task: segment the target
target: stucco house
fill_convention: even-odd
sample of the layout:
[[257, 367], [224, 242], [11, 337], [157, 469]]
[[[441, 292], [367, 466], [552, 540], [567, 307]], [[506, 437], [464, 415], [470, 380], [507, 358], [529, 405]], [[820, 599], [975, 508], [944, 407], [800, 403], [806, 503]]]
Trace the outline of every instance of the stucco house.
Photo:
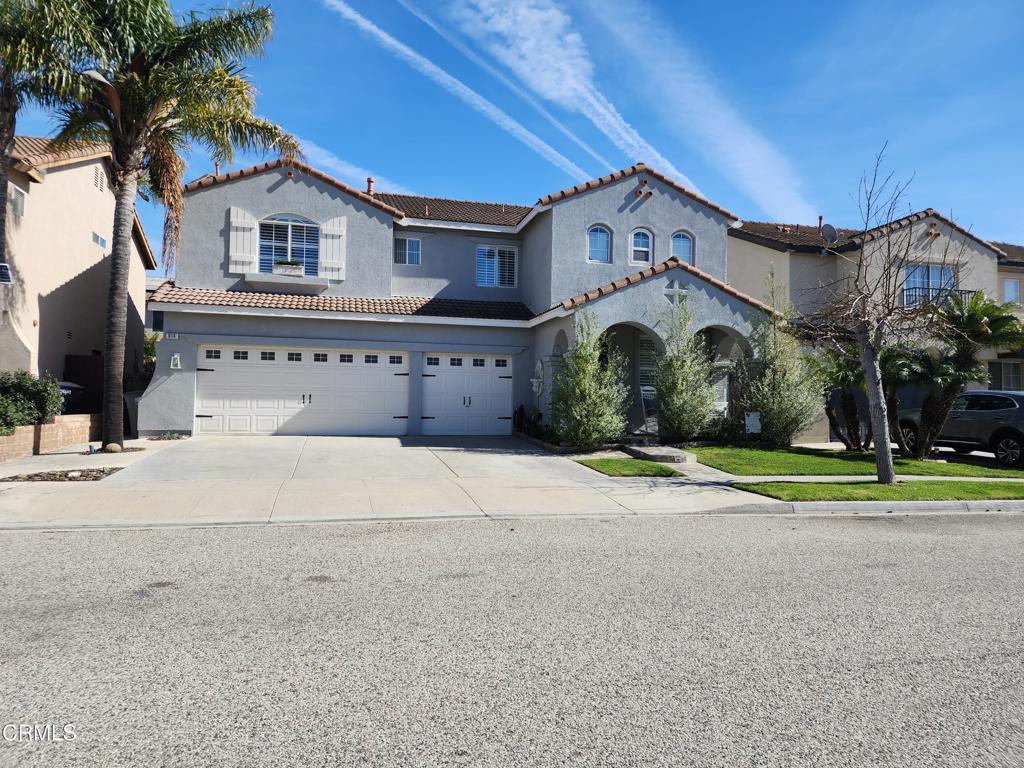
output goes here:
[[[72, 381], [93, 389], [98, 402], [99, 392], [95, 377], [102, 377], [101, 353], [103, 348], [114, 200], [109, 181], [109, 151], [95, 145], [58, 149], [48, 139], [17, 136], [8, 190], [7, 261], [0, 265], [0, 371], [27, 370], [36, 374], [50, 373], [59, 379]], [[133, 235], [133, 256], [129, 280], [130, 303], [126, 347], [126, 374], [139, 373], [142, 365], [146, 270], [157, 266], [140, 222], [136, 220]]]
[[[162, 330], [155, 375], [140, 404], [140, 433], [406, 435], [508, 434], [518, 407], [548, 414], [554, 365], [571, 341], [583, 311], [626, 353], [633, 400], [629, 423], [636, 429], [644, 427], [644, 395], [652, 382], [654, 359], [673, 308], [685, 295], [698, 332], [705, 333], [722, 360], [744, 353], [752, 326], [769, 308], [727, 281], [728, 234], [738, 217], [642, 164], [542, 197], [530, 206], [411, 196], [353, 188], [302, 162], [287, 158], [231, 173], [205, 176], [187, 185], [176, 277], [151, 294], [153, 326]], [[719, 401], [728, 398], [723, 365]]]

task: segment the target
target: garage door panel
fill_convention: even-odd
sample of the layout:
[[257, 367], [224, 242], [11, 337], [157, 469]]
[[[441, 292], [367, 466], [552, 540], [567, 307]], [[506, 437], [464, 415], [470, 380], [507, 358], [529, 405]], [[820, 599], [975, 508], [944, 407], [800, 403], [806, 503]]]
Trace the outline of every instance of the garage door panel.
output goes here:
[[[511, 430], [511, 377], [510, 358], [476, 354], [454, 355], [462, 359], [462, 366], [452, 366], [450, 362], [451, 354], [427, 353], [428, 360], [436, 358], [439, 364], [426, 366], [427, 374], [424, 378], [423, 409], [424, 417], [422, 429], [424, 434], [433, 435], [467, 434], [476, 435], [508, 434]], [[473, 359], [483, 360], [483, 365], [472, 366]], [[499, 359], [506, 363], [499, 366], [495, 361]]]

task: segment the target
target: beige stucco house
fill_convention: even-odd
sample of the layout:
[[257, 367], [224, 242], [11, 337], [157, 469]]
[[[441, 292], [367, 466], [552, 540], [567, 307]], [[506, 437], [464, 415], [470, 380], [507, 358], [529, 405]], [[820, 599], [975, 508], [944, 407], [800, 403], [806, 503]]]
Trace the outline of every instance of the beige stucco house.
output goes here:
[[[109, 152], [91, 145], [56, 151], [48, 139], [19, 136], [16, 140], [10, 179], [7, 227], [8, 241], [6, 264], [0, 270], [0, 371], [24, 369], [36, 374], [48, 372], [59, 378], [92, 387], [101, 368], [114, 205], [114, 196], [109, 183]], [[134, 228], [125, 370], [129, 377], [142, 371], [146, 270], [157, 266], [138, 218]]]

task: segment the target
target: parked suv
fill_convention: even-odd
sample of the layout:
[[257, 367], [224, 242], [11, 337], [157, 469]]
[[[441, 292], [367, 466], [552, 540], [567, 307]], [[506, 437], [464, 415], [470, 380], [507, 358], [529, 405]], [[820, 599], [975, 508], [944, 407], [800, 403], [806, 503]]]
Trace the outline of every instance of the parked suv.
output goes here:
[[[980, 390], [963, 392], [956, 400], [935, 445], [954, 448], [958, 453], [969, 453], [976, 450], [988, 450], [993, 452], [1000, 463], [1009, 466], [1018, 466], [1024, 463], [1024, 392]], [[913, 447], [917, 440], [920, 416], [920, 409], [900, 412], [900, 428], [909, 447]]]

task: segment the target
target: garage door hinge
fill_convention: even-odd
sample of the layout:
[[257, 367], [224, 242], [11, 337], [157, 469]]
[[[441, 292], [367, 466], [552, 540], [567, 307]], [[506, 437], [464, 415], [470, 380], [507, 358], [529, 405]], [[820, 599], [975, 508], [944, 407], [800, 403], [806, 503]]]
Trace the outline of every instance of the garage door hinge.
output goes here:
[[407, 373], [395, 373], [392, 375], [397, 376], [408, 376], [411, 374]]
[[435, 419], [435, 417], [427, 416], [421, 416], [420, 418], [424, 420], [431, 420]]
[[425, 378], [428, 377], [436, 377], [436, 375], [434, 374], [421, 374], [421, 376]]
[[496, 417], [500, 420], [512, 420], [512, 417]]
[[200, 419], [207, 418], [215, 418], [211, 415], [196, 414], [195, 417]]
[[510, 379], [514, 378], [510, 375], [502, 375], [498, 377], [501, 379]]
[[197, 367], [196, 370], [198, 372], [213, 372], [216, 370], [214, 369]]
[[393, 416], [393, 419], [408, 419], [408, 416]]

